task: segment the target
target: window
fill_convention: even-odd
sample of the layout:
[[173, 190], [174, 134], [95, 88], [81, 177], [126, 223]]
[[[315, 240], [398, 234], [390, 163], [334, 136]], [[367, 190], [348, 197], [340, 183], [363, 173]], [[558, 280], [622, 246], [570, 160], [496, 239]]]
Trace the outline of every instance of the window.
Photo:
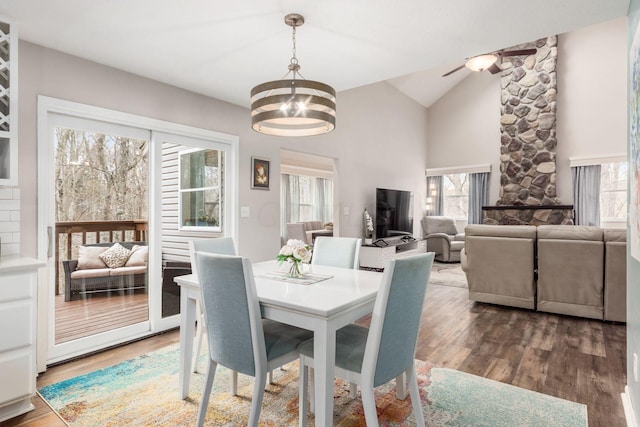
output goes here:
[[613, 163], [605, 163], [601, 164], [600, 197], [600, 215], [601, 221], [626, 221], [627, 211], [627, 193], [628, 171], [628, 166], [627, 162], [617, 162]]
[[468, 173], [458, 173], [456, 174], [451, 174], [443, 175], [443, 215], [450, 217], [462, 219], [468, 219], [469, 197], [469, 192]]
[[287, 214], [286, 222], [310, 221], [314, 220], [328, 222], [333, 221], [333, 180], [328, 178], [322, 178], [304, 175], [282, 174], [283, 179], [281, 188], [282, 194], [282, 200], [286, 202], [283, 208]]
[[181, 152], [180, 157], [180, 227], [205, 227], [211, 231], [222, 231], [224, 223], [222, 212], [224, 212], [223, 205], [224, 152], [218, 150], [199, 149]]

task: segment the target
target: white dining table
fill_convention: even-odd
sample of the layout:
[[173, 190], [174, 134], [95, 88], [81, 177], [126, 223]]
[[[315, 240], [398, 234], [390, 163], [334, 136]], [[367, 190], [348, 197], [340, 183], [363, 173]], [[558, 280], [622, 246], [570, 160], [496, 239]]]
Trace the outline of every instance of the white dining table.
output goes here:
[[[311, 265], [309, 273], [330, 276], [327, 280], [307, 285], [259, 277], [282, 269], [275, 260], [252, 264], [256, 284], [257, 294], [261, 307], [263, 317], [314, 331], [315, 426], [331, 426], [333, 422], [333, 406], [336, 330], [366, 315], [372, 311], [383, 274], [378, 272]], [[174, 278], [181, 287], [180, 353], [179, 387], [182, 400], [187, 398], [189, 390], [196, 310], [196, 303], [200, 298], [199, 280], [192, 274]]]

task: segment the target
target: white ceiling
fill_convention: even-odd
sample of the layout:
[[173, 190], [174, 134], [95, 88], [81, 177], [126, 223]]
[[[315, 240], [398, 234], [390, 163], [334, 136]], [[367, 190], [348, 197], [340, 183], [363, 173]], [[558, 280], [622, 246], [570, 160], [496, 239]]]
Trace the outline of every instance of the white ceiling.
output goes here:
[[306, 23], [297, 30], [297, 54], [304, 78], [323, 81], [340, 91], [386, 80], [422, 104], [427, 106], [467, 75], [466, 69], [446, 78], [439, 77], [445, 72], [461, 64], [466, 57], [527, 42], [550, 35], [558, 34], [626, 15], [630, 0], [406, 0], [400, 1], [378, 0], [208, 0], [0, 0], [0, 14], [16, 20], [21, 39], [232, 103], [248, 107], [250, 88], [265, 81], [280, 79], [286, 73], [291, 55], [291, 30], [282, 20], [287, 13], [294, 12], [304, 15]]

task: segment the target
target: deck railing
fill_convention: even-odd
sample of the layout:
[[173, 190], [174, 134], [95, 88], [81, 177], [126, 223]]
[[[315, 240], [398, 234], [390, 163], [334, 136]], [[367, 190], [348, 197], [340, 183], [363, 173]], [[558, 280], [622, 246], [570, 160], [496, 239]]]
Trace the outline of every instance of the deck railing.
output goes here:
[[60, 291], [60, 261], [70, 259], [77, 255], [77, 247], [89, 243], [101, 243], [131, 241], [147, 241], [148, 224], [147, 220], [127, 220], [125, 221], [93, 221], [71, 222], [69, 221], [56, 223], [55, 244], [56, 277], [58, 281], [56, 288], [56, 296]]

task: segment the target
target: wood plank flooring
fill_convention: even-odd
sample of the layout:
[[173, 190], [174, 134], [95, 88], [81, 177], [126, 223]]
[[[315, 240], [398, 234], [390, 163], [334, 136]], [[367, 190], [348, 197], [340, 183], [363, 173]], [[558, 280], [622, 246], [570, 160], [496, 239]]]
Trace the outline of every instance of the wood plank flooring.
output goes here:
[[[471, 302], [466, 289], [446, 286], [432, 285], [428, 289], [417, 350], [417, 358], [451, 368], [547, 394], [582, 403], [588, 405], [589, 427], [621, 427], [626, 425], [620, 396], [626, 383], [626, 325], [536, 312]], [[179, 341], [178, 332], [173, 331], [52, 368], [38, 378], [39, 387], [101, 368]], [[4, 427], [15, 426], [55, 426], [52, 414], [40, 399], [34, 398], [36, 410], [0, 425]]]
[[138, 323], [148, 320], [148, 295], [143, 292], [125, 292], [124, 294], [112, 293], [101, 293], [82, 299], [65, 302], [64, 295], [55, 296], [56, 318], [56, 330], [55, 335], [57, 344]]

